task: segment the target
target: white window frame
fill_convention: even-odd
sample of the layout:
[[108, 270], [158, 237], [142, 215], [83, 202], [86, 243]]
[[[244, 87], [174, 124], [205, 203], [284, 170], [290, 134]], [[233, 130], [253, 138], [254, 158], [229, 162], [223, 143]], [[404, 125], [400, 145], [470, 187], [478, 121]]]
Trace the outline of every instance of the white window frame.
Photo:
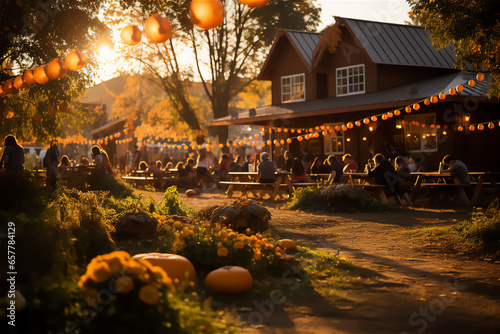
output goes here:
[[[431, 124], [436, 124], [436, 113], [426, 113], [428, 114], [409, 115], [405, 116], [405, 122], [404, 127], [405, 133], [404, 137], [405, 147], [407, 152], [438, 152], [438, 133], [435, 127], [430, 127]], [[410, 138], [417, 138], [420, 144], [418, 148], [414, 147], [410, 147]], [[429, 148], [429, 138], [433, 136], [433, 140], [431, 142], [436, 143]], [[412, 123], [416, 121], [420, 124], [418, 126]], [[423, 122], [425, 122], [426, 126], [422, 127]]]
[[[366, 77], [365, 64], [360, 64], [356, 65], [336, 68], [336, 96], [343, 96], [363, 94], [365, 93], [366, 86], [366, 82], [365, 77]], [[340, 92], [339, 89], [344, 88], [346, 92]], [[355, 91], [354, 87], [359, 88]], [[360, 74], [360, 68], [363, 71]], [[360, 89], [360, 85], [362, 85], [362, 89]]]
[[[300, 73], [302, 74], [297, 74], [285, 76], [281, 76], [281, 102], [284, 103], [300, 102], [306, 100], [305, 77], [305, 73]], [[300, 78], [301, 82], [294, 82], [294, 78], [296, 80]], [[283, 82], [288, 80], [288, 84]], [[288, 99], [286, 95], [290, 95]]]
[[[341, 126], [345, 123], [328, 123], [330, 124], [325, 124], [325, 126], [330, 126], [331, 129], [334, 129], [335, 132], [332, 134], [328, 133], [328, 134], [324, 136], [324, 154], [327, 155], [343, 155], [345, 152], [345, 135], [343, 130], [337, 131], [335, 129], [336, 126]], [[338, 146], [338, 141], [341, 140], [342, 146], [341, 144], [342, 150], [338, 150], [334, 151], [333, 148], [334, 145]], [[336, 144], [334, 144], [333, 145], [334, 139]]]

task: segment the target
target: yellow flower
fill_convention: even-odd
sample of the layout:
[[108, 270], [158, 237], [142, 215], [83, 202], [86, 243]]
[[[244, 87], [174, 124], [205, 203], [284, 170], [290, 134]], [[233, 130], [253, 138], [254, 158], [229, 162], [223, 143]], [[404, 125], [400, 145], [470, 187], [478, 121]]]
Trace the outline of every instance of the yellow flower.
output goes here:
[[258, 233], [255, 234], [255, 235], [258, 239], [262, 239], [262, 234]]
[[153, 273], [156, 279], [157, 280], [168, 287], [169, 287], [170, 290], [175, 291], [175, 287], [174, 287], [172, 279], [168, 276], [164, 270], [160, 267], [155, 266], [154, 268], [153, 266]]
[[226, 247], [222, 247], [217, 250], [217, 255], [221, 257], [226, 257], [228, 254], [228, 249]]
[[107, 262], [112, 272], [116, 272], [121, 273], [122, 269], [123, 271], [123, 266], [127, 263], [120, 257], [113, 257], [109, 259], [108, 258]]
[[79, 280], [78, 282], [78, 286], [82, 288], [83, 288], [89, 278], [90, 278], [88, 274], [87, 273], [83, 275], [82, 275]]
[[252, 230], [251, 232], [250, 228], [247, 228], [245, 232], [248, 236], [249, 235], [252, 234]]
[[130, 254], [124, 251], [115, 251], [109, 254], [109, 255], [115, 258], [118, 258], [122, 260], [127, 261], [131, 259], [131, 258]]
[[240, 241], [236, 241], [238, 242], [235, 242], [233, 246], [234, 246], [235, 249], [240, 249], [244, 248], [244, 243]]
[[187, 244], [183, 241], [185, 240], [176, 240], [173, 246], [173, 248], [176, 252], [181, 251], [183, 250], [186, 245]]
[[109, 266], [106, 262], [101, 262], [99, 263], [98, 263], [93, 266], [93, 270], [90, 274], [90, 278], [97, 283], [104, 282], [113, 276]]
[[223, 243], [222, 242], [218, 242], [217, 247], [218, 248], [219, 248], [223, 247]]
[[140, 289], [139, 294], [139, 299], [148, 304], [153, 305], [157, 303], [160, 297], [160, 294], [158, 290], [155, 286], [151, 285], [145, 285]]
[[179, 221], [175, 221], [172, 225], [173, 228], [180, 230], [182, 227], [182, 223]]
[[254, 251], [254, 257], [257, 261], [258, 260], [261, 258], [261, 252], [259, 251]]
[[225, 230], [221, 230], [218, 234], [218, 237], [223, 240], [225, 240], [227, 238], [228, 234]]
[[184, 227], [181, 233], [181, 236], [184, 238], [194, 233], [193, 232], [193, 231], [188, 228], [189, 227]]
[[123, 293], [127, 293], [133, 289], [134, 288], [134, 284], [131, 278], [127, 276], [122, 276], [124, 277], [119, 277], [116, 281], [114, 285], [115, 289], [119, 292]]
[[126, 274], [128, 274], [138, 276], [145, 273], [146, 271], [146, 267], [142, 266], [141, 264], [134, 260], [131, 260], [133, 261], [129, 261], [124, 267], [124, 270]]

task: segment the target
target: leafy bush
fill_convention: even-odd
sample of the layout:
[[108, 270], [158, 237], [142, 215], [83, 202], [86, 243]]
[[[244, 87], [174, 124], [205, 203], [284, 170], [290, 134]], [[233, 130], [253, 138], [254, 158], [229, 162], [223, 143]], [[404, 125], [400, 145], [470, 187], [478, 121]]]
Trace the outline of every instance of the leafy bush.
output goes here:
[[185, 208], [180, 201], [179, 193], [176, 186], [172, 186], [167, 188], [164, 194], [163, 198], [159, 203], [157, 212], [161, 215], [177, 215], [186, 216]]
[[108, 191], [111, 196], [118, 198], [125, 198], [133, 195], [134, 191], [132, 187], [119, 178], [114, 177], [113, 175], [95, 173], [97, 174], [90, 175], [88, 181], [90, 191]]
[[369, 195], [364, 191], [348, 185], [335, 185], [326, 187], [307, 187], [297, 189], [292, 200], [286, 206], [287, 209], [315, 210], [321, 210], [337, 212], [356, 212], [363, 211], [365, 212], [395, 210], [395, 206], [389, 203], [385, 204], [374, 198]]

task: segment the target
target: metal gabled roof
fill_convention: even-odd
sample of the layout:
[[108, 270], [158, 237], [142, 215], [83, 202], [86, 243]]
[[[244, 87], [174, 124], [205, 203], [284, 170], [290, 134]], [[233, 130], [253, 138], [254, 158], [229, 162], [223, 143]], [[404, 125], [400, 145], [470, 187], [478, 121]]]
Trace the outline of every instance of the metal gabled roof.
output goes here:
[[457, 99], [469, 96], [487, 100], [487, 85], [491, 78], [489, 75], [483, 82], [476, 82], [475, 86], [471, 87], [466, 84], [469, 80], [475, 78], [475, 73], [459, 71], [448, 74], [379, 91], [365, 94], [336, 97], [300, 102], [283, 104], [258, 108], [253, 112], [246, 111], [238, 114], [217, 119], [212, 121], [212, 125], [247, 124], [252, 124], [261, 120], [281, 118], [291, 118], [318, 115], [335, 114], [373, 110], [383, 108], [399, 108], [429, 97], [433, 95], [437, 96], [441, 92], [447, 92], [461, 83], [464, 87], [463, 92], [457, 95]]
[[293, 30], [289, 30], [285, 29], [286, 32], [296, 48], [311, 70], [313, 66], [313, 54], [321, 38], [321, 34], [314, 32], [306, 32]]
[[415, 66], [441, 68], [452, 68], [456, 58], [453, 52], [454, 44], [438, 51], [436, 46], [433, 46], [431, 40], [427, 37], [432, 33], [417, 26], [394, 24], [336, 17], [336, 22], [344, 23], [360, 43], [374, 63], [381, 64]]

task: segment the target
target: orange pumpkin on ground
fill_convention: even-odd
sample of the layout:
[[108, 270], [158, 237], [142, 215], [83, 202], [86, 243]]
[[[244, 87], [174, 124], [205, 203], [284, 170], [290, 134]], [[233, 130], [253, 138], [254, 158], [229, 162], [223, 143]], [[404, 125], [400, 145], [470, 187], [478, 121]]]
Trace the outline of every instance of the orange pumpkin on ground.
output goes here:
[[214, 270], [207, 275], [204, 284], [206, 288], [214, 292], [223, 293], [241, 293], [249, 291], [253, 285], [253, 279], [250, 273], [247, 269], [237, 266], [227, 266]]
[[[174, 284], [178, 284], [184, 281], [186, 276], [186, 272], [188, 273], [188, 277], [191, 282], [196, 282], [196, 272], [194, 267], [190, 261], [186, 258], [182, 256], [176, 254], [160, 253], [145, 253], [143, 254], [138, 254], [131, 257], [134, 259], [142, 259], [147, 261], [155, 266], [161, 267], [174, 282]], [[174, 280], [177, 279], [178, 281]]]
[[294, 250], [296, 249], [296, 245], [294, 241], [290, 239], [282, 239], [277, 242], [277, 246], [286, 250]]
[[189, 197], [192, 197], [198, 195], [198, 193], [193, 189], [188, 189], [185, 194]]

